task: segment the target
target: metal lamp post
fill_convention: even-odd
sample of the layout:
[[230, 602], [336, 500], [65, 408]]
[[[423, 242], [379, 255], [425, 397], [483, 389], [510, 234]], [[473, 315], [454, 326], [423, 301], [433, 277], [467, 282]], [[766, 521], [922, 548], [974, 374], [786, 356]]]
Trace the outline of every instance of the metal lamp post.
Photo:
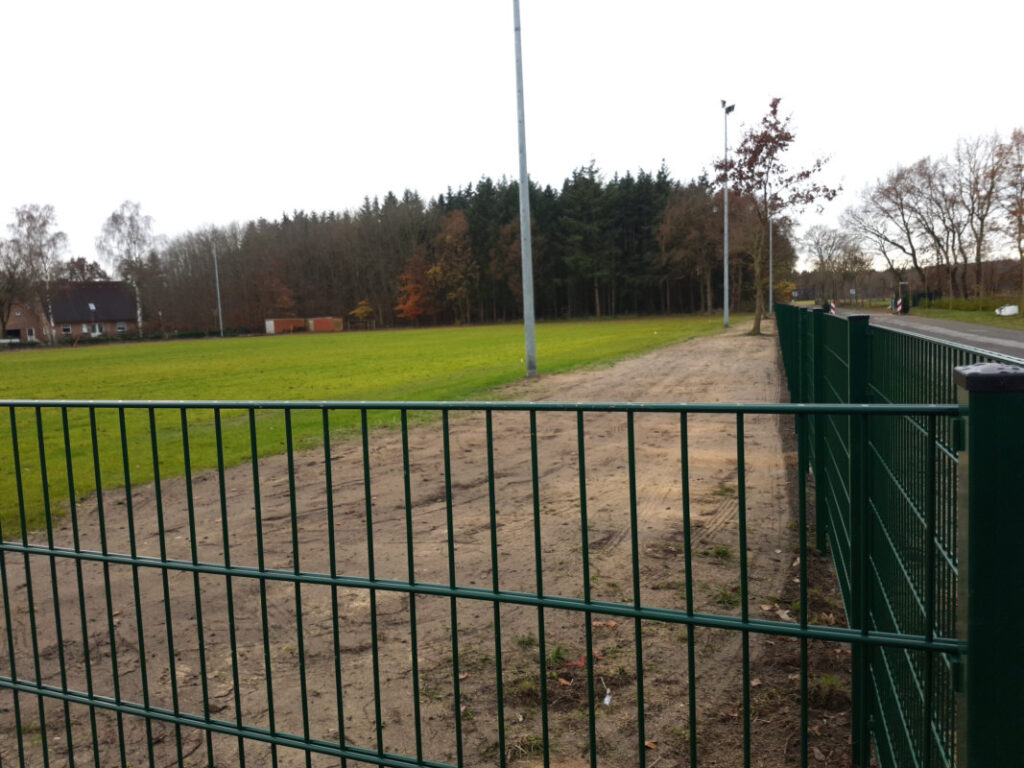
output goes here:
[[529, 183], [527, 167], [525, 126], [519, 1], [513, 0], [517, 88], [519, 171], [521, 258], [526, 375], [531, 378], [537, 375], [532, 259], [530, 206], [529, 201]]
[[224, 331], [221, 301], [221, 296], [219, 278], [219, 271], [216, 245], [214, 242], [212, 249], [215, 277], [215, 283], [217, 298], [217, 310], [219, 330], [220, 337], [224, 338]]
[[723, 312], [725, 328], [729, 327], [729, 225], [728, 202], [728, 115], [735, 109], [735, 104], [726, 106], [726, 101], [722, 99], [721, 104], [724, 111], [725, 134], [724, 151], [725, 171], [724, 200], [724, 274], [723, 279], [724, 289]]

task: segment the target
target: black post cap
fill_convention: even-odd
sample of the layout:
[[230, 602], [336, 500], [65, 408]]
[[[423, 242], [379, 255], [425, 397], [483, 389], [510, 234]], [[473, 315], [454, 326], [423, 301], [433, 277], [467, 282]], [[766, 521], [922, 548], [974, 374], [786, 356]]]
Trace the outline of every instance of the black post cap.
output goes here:
[[1024, 392], [1024, 367], [1000, 363], [987, 362], [958, 367], [954, 368], [954, 380], [957, 386], [965, 388], [969, 392], [987, 393], [1004, 392]]

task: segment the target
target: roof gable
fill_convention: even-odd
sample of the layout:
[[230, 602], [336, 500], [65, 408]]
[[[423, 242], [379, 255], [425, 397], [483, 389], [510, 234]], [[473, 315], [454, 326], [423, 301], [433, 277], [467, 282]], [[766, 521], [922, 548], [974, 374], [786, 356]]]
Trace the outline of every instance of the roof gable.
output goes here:
[[85, 282], [64, 282], [57, 284], [51, 297], [54, 323], [63, 324], [86, 322], [107, 322], [132, 321], [136, 319], [136, 303], [132, 289], [127, 283], [116, 281], [89, 281]]

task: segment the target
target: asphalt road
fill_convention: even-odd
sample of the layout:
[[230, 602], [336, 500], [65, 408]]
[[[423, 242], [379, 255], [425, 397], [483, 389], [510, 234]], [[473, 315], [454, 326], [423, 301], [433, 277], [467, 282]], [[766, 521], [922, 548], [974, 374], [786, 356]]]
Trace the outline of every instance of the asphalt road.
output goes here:
[[[912, 314], [906, 315], [897, 315], [886, 313], [870, 314], [870, 324], [883, 327], [894, 328], [987, 351], [1020, 359], [1024, 363], [1024, 331], [1018, 331], [960, 322], [919, 317]], [[841, 311], [843, 315], [858, 314], [850, 311]]]

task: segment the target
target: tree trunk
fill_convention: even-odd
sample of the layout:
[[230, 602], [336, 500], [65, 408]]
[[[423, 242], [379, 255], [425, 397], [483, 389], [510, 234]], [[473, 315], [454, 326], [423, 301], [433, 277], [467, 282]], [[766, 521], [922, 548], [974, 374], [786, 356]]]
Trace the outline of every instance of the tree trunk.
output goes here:
[[137, 321], [138, 335], [141, 340], [143, 337], [143, 308], [141, 298], [141, 294], [137, 280], [132, 280], [131, 284], [135, 294], [137, 309]]
[[759, 231], [753, 259], [754, 265], [754, 286], [755, 312], [754, 323], [750, 333], [758, 336], [761, 332], [761, 322], [764, 311], [764, 302], [762, 286], [766, 263], [764, 231]]
[[763, 310], [763, 302], [761, 286], [763, 269], [762, 260], [759, 256], [755, 256], [754, 261], [754, 283], [755, 305], [755, 313], [754, 322], [751, 331], [752, 336], [761, 334], [761, 321]]
[[601, 318], [601, 308], [600, 299], [599, 284], [597, 278], [594, 278], [594, 288], [595, 310], [595, 314], [597, 318]]

